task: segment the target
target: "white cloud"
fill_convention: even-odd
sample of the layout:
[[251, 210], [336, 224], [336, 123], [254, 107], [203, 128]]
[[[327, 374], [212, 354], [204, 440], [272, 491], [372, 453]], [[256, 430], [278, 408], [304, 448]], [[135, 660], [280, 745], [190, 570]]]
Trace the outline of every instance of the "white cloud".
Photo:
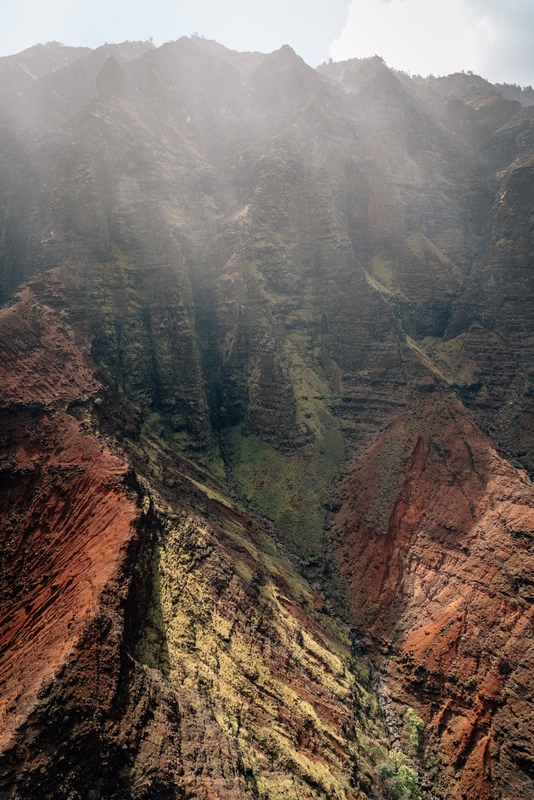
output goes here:
[[352, 0], [349, 7], [347, 22], [339, 37], [331, 43], [330, 54], [336, 61], [378, 54], [392, 67], [420, 74], [448, 74], [455, 71], [472, 70], [494, 81], [529, 82], [534, 78], [534, 5], [531, 0], [509, 0], [505, 3], [495, 0]]
[[442, 74], [461, 69], [472, 69], [493, 81], [534, 83], [534, 0], [197, 0], [193, 3], [183, 0], [20, 0], [16, 3], [4, 0], [0, 30], [0, 54], [17, 52], [38, 42], [55, 39], [66, 43], [95, 47], [105, 42], [153, 37], [156, 44], [196, 32], [236, 49], [269, 52], [288, 42], [312, 67], [330, 55], [336, 60], [379, 53], [391, 66], [413, 72]]

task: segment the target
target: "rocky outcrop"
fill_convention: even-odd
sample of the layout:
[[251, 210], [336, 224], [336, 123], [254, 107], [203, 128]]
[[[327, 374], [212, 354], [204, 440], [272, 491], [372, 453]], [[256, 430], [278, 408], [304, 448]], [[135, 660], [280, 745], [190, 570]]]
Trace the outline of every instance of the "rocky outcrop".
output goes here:
[[[30, 797], [38, 779], [41, 796], [147, 797], [356, 796], [361, 793], [528, 797], [532, 776], [528, 723], [531, 486], [519, 467], [532, 468], [530, 228], [533, 138], [532, 112], [475, 75], [422, 80], [395, 73], [378, 58], [310, 68], [287, 46], [272, 54], [236, 53], [196, 36], [156, 47], [140, 42], [75, 52], [49, 44], [0, 65], [6, 77], [0, 99], [0, 291], [5, 307], [1, 310], [4, 556], [2, 665], [7, 717], [2, 777], [7, 795]], [[331, 613], [356, 626], [383, 675], [375, 695], [363, 661], [353, 660], [345, 629]], [[377, 695], [392, 743], [401, 744], [412, 763], [387, 753]], [[274, 532], [312, 588], [279, 551], [267, 531]], [[80, 770], [81, 752], [89, 754], [85, 778]], [[416, 789], [415, 766], [427, 776]]]
[[[96, 366], [80, 353], [72, 329], [52, 305], [68, 308], [69, 289], [58, 270], [40, 275], [0, 312], [1, 372], [3, 384], [1, 454], [2, 570], [0, 795], [18, 798], [92, 796], [111, 798], [174, 797], [279, 797], [289, 791], [303, 797], [357, 798], [372, 790], [383, 795], [373, 766], [388, 746], [364, 660], [353, 657], [348, 629], [335, 621], [321, 599], [298, 574], [261, 527], [217, 490], [218, 484], [195, 468], [172, 460], [172, 503], [135, 473], [102, 428], [109, 430], [112, 404], [126, 403], [95, 378]], [[116, 410], [115, 435], [120, 433], [121, 416]], [[135, 443], [123, 442], [135, 460]], [[162, 489], [168, 494], [171, 484], [160, 479]]]
[[533, 210], [533, 164], [531, 159], [518, 158], [506, 176], [493, 212], [492, 228], [483, 264], [473, 275], [458, 299], [443, 342], [439, 347], [439, 355], [461, 384], [463, 399], [507, 454], [532, 472], [532, 432], [534, 376], [531, 363], [533, 318], [532, 241], [530, 229]]
[[417, 401], [352, 465], [340, 489], [335, 527], [339, 564], [350, 594], [353, 618], [387, 674], [389, 686], [403, 702], [416, 705], [426, 724], [427, 753], [437, 749], [450, 781], [445, 796], [470, 798], [491, 797], [492, 787], [498, 786], [502, 797], [529, 797], [532, 792], [532, 755], [528, 731], [533, 699], [525, 683], [532, 655], [531, 543], [534, 527], [534, 492], [529, 478], [502, 459], [453, 396], [434, 395]]
[[[1, 636], [2, 796], [67, 796], [72, 770], [80, 772], [80, 760], [86, 756], [96, 771], [102, 718], [110, 709], [120, 676], [120, 661], [117, 657], [133, 560], [138, 553], [142, 513], [128, 467], [93, 435], [88, 424], [93, 404], [99, 402], [100, 383], [93, 377], [94, 370], [75, 346], [72, 331], [27, 287], [12, 306], [0, 311], [2, 395], [1, 485], [2, 489], [2, 617]], [[51, 288], [57, 292], [57, 279], [51, 278]]]

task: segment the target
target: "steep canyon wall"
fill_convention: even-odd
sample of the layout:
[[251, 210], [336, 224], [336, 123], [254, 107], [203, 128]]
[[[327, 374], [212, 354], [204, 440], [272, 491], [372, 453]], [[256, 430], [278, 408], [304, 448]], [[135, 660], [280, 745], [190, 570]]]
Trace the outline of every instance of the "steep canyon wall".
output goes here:
[[[0, 675], [5, 718], [0, 787], [6, 797], [388, 797], [529, 798], [534, 790], [534, 757], [528, 731], [533, 712], [531, 591], [533, 511], [532, 245], [534, 129], [533, 111], [474, 75], [416, 81], [389, 69], [379, 58], [308, 67], [287, 45], [272, 54], [238, 53], [194, 36], [154, 48], [148, 42], [107, 45], [94, 51], [49, 44], [0, 61], [0, 239], [3, 579]], [[387, 755], [402, 747], [407, 765]], [[423, 734], [409, 733], [420, 714]]]

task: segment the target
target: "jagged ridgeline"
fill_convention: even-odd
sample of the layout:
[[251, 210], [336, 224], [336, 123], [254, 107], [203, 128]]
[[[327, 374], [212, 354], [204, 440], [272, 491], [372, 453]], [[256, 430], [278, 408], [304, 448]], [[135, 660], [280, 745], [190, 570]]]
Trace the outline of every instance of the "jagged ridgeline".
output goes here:
[[0, 422], [1, 458], [0, 797], [23, 799], [342, 798], [532, 798], [534, 791], [533, 605], [534, 467], [534, 109], [531, 91], [490, 83], [470, 73], [422, 80], [396, 72], [376, 58], [308, 67], [288, 45], [271, 54], [238, 53], [196, 36], [156, 47], [145, 41], [90, 49], [49, 43], [0, 60]]

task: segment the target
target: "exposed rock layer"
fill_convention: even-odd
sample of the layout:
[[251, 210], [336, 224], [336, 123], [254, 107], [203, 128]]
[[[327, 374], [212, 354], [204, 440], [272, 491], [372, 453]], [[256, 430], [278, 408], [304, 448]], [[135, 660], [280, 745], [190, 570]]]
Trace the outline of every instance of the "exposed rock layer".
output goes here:
[[403, 701], [414, 697], [428, 725], [428, 737], [442, 755], [447, 773], [459, 779], [449, 788], [450, 796], [491, 797], [491, 786], [499, 785], [504, 796], [528, 798], [532, 793], [532, 748], [529, 734], [534, 702], [526, 678], [532, 667], [532, 550], [534, 495], [530, 480], [503, 460], [453, 397], [434, 395], [405, 412], [351, 467], [339, 493], [340, 508], [335, 525], [341, 569], [350, 592], [354, 619], [374, 650], [386, 659], [388, 679]]
[[98, 408], [113, 402], [94, 376], [95, 367], [77, 349], [72, 331], [42, 298], [65, 301], [65, 287], [56, 271], [41, 275], [0, 313], [5, 399], [2, 408], [1, 474], [2, 502], [2, 586], [0, 792], [2, 797], [196, 798], [281, 797], [285, 796], [355, 798], [374, 788], [381, 792], [372, 764], [388, 747], [365, 663], [354, 659], [347, 629], [335, 622], [321, 599], [294, 570], [262, 528], [216, 490], [217, 483], [197, 469], [174, 463], [171, 506], [146, 482], [141, 483], [125, 461], [110, 451], [111, 439], [98, 436]]
[[[532, 512], [532, 465], [532, 201], [533, 115], [524, 96], [463, 74], [424, 81], [393, 72], [378, 58], [308, 68], [287, 45], [273, 54], [236, 53], [194, 36], [156, 48], [144, 42], [87, 51], [51, 45], [0, 61], [4, 87], [0, 95], [0, 284], [2, 301], [31, 278], [1, 315], [3, 578], [2, 676], [7, 717], [1, 776], [6, 796], [121, 797], [357, 796], [361, 793], [427, 792], [436, 796], [526, 798], [532, 795], [533, 756], [527, 732], [532, 713], [530, 587]], [[381, 698], [393, 743], [398, 739], [430, 783], [410, 786], [412, 768], [390, 760], [377, 777], [374, 766], [386, 757], [374, 697], [349, 652], [346, 632], [272, 543], [262, 525], [270, 525], [333, 610], [355, 624], [388, 681]], [[409, 729], [415, 717], [413, 707], [426, 721], [425, 747]], [[82, 752], [91, 766], [83, 776]]]

